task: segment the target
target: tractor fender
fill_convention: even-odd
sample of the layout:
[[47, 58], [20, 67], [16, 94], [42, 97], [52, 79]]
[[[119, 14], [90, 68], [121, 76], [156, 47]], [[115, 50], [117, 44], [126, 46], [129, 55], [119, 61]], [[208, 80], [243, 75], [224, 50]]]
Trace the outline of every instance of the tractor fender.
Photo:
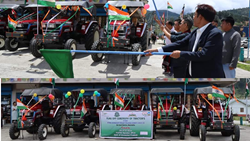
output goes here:
[[228, 116], [228, 120], [231, 116], [231, 106], [230, 108], [228, 104], [229, 113]]
[[194, 105], [192, 105], [194, 111], [197, 119], [198, 119], [198, 117], [196, 109]]
[[53, 117], [54, 118], [55, 117], [57, 113], [61, 106], [62, 108], [63, 106], [64, 105], [59, 105], [55, 111]]
[[91, 21], [85, 31], [85, 35], [87, 33], [92, 24], [96, 24], [94, 23], [98, 24], [97, 21]]
[[183, 116], [183, 113], [185, 109], [184, 105], [182, 103], [182, 106], [181, 117]]
[[104, 110], [106, 106], [110, 106], [106, 104], [102, 107], [102, 112]]
[[145, 23], [143, 27], [143, 29], [141, 33], [140, 37], [142, 37], [146, 29], [147, 25], [147, 23]]

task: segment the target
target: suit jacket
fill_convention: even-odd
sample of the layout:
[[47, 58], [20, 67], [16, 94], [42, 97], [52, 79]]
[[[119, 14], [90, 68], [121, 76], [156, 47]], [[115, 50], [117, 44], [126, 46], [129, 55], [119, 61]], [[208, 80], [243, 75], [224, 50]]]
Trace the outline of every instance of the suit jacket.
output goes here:
[[[215, 27], [210, 24], [201, 35], [194, 52], [192, 52], [196, 37], [196, 31], [197, 29], [193, 31], [190, 35], [181, 40], [166, 46], [162, 47], [165, 53], [166, 52], [171, 52], [175, 50], [179, 50], [183, 47], [186, 47], [187, 51], [181, 51], [180, 57], [192, 62], [192, 67], [191, 69], [193, 78], [225, 78], [225, 77], [222, 65], [222, 55], [223, 39], [221, 31]], [[188, 71], [188, 67], [187, 70]]]

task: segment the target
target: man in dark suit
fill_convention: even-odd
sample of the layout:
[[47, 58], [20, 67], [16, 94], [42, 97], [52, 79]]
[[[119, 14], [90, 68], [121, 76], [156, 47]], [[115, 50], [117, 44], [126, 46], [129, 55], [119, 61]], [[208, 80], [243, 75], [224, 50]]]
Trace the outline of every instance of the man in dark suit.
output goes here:
[[[197, 5], [197, 9], [193, 17], [194, 26], [198, 27], [189, 35], [183, 39], [172, 44], [161, 47], [157, 49], [151, 49], [144, 51], [150, 53], [145, 56], [150, 56], [152, 52], [173, 52], [171, 55], [172, 58], [182, 58], [189, 61], [188, 63], [186, 77], [199, 78], [223, 78], [225, 77], [222, 65], [222, 54], [223, 40], [221, 31], [212, 25], [211, 24], [215, 17], [216, 12], [212, 6], [205, 4]], [[181, 47], [186, 47], [186, 51], [180, 51]]]

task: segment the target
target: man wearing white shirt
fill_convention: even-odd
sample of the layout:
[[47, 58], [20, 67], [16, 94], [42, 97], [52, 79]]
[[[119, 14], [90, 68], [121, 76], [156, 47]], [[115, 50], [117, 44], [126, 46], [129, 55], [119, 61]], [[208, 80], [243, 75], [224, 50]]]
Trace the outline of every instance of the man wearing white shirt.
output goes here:
[[[174, 43], [155, 49], [151, 49], [144, 51], [150, 53], [145, 56], [150, 56], [152, 52], [173, 52], [171, 55], [172, 58], [182, 58], [189, 61], [187, 68], [186, 77], [199, 78], [223, 78], [225, 77], [222, 65], [222, 54], [223, 40], [221, 31], [212, 25], [210, 24], [214, 19], [216, 12], [212, 6], [205, 4], [198, 5], [195, 13], [193, 17], [194, 22], [194, 26], [199, 27], [189, 35], [183, 39]], [[186, 51], [180, 51], [184, 46]]]
[[[173, 25], [174, 25], [174, 23], [170, 21], [168, 21], [167, 20], [166, 25], [168, 28], [168, 29], [172, 29], [169, 31], [172, 32], [176, 33], [175, 29]], [[165, 43], [166, 45], [171, 44], [171, 43], [170, 39], [165, 36], [164, 35]]]

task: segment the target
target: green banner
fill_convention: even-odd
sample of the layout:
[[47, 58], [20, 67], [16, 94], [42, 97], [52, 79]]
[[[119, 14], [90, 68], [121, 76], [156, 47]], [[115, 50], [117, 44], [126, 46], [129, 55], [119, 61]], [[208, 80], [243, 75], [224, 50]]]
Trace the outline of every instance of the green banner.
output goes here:
[[113, 110], [111, 111], [101, 111], [99, 115], [100, 125], [100, 134], [99, 132], [100, 138], [114, 138], [135, 139], [152, 139], [153, 135], [153, 112], [151, 111], [127, 111]]

